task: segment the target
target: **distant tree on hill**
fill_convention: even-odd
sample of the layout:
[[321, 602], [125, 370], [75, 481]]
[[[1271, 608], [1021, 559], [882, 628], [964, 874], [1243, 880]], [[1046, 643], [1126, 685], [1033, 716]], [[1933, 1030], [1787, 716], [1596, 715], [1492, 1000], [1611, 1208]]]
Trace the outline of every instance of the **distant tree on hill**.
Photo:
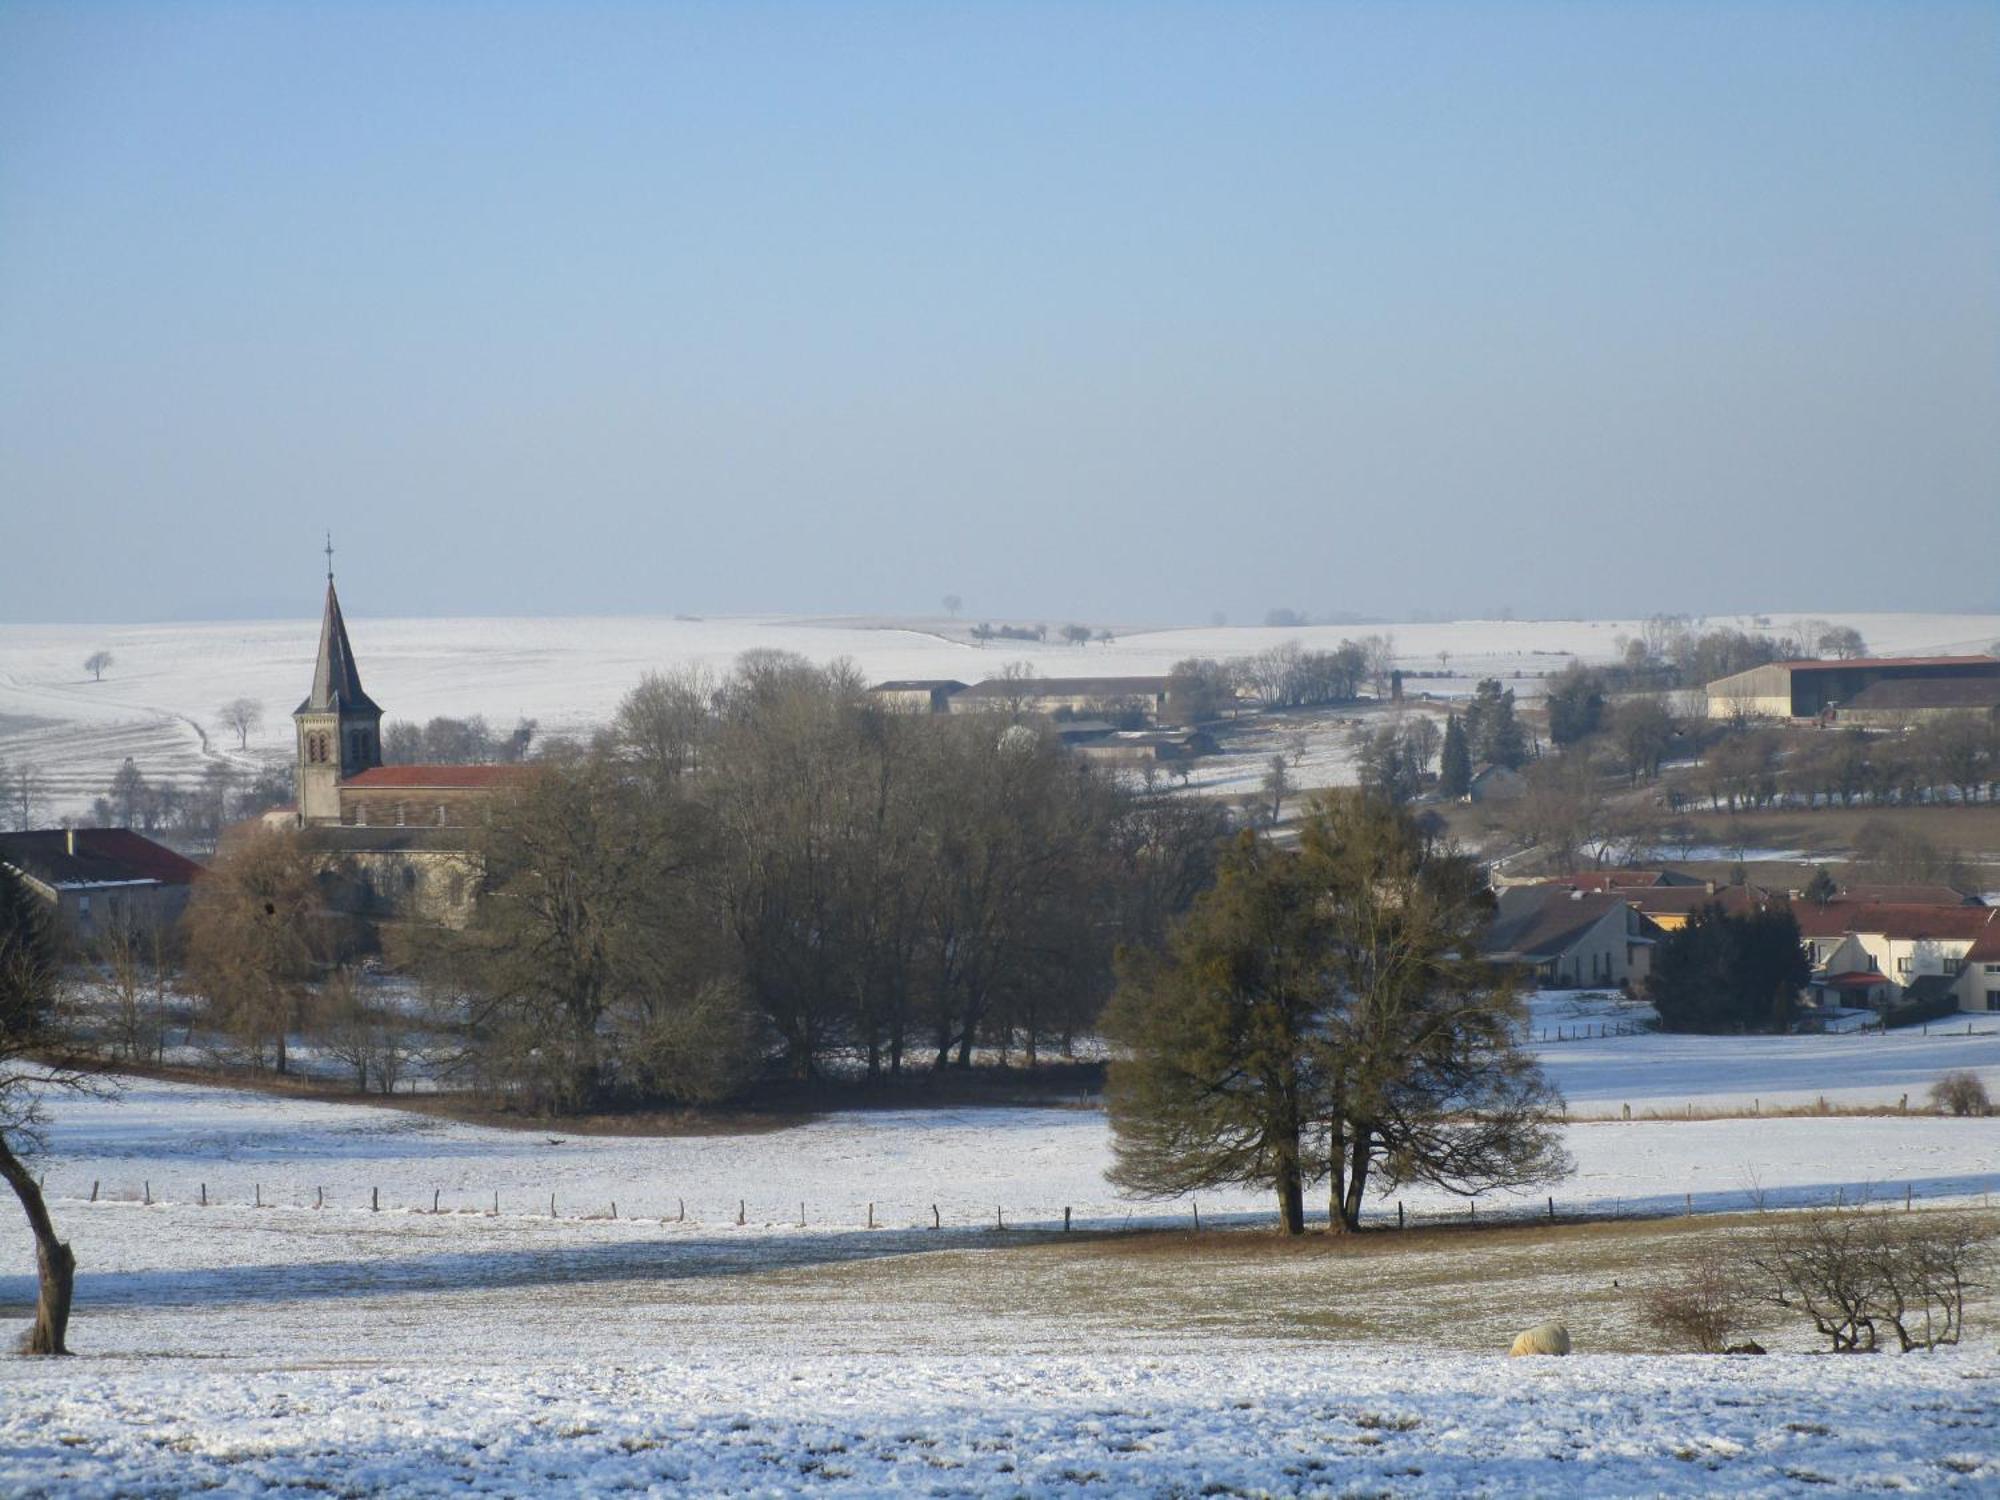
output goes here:
[[1072, 623], [1063, 627], [1062, 633], [1064, 640], [1073, 645], [1084, 646], [1090, 641], [1092, 634], [1090, 626]]
[[941, 601], [949, 616], [955, 619], [961, 610], [963, 603], [961, 596], [954, 594], [946, 594]]
[[262, 704], [258, 701], [243, 696], [226, 702], [218, 710], [218, 718], [224, 727], [237, 733], [239, 737], [239, 750], [247, 749], [247, 735], [261, 726], [264, 717]]
[[1168, 676], [1167, 687], [1167, 706], [1170, 713], [1183, 724], [1194, 724], [1216, 719], [1235, 704], [1234, 672], [1228, 666], [1208, 658], [1187, 658], [1174, 664]]
[[102, 673], [113, 664], [114, 658], [111, 652], [100, 649], [88, 656], [84, 662], [84, 669], [92, 673], [94, 681], [101, 681]]
[[1647, 985], [1648, 996], [1659, 1013], [1663, 1029], [1674, 1032], [1783, 1031], [1790, 1023], [1796, 998], [1812, 975], [1795, 916], [1785, 907], [1735, 914], [1713, 903], [1697, 911], [1682, 928], [1668, 933], [1656, 946]]
[[1296, 628], [1309, 624], [1309, 618], [1304, 612], [1288, 607], [1279, 607], [1268, 610], [1263, 621], [1267, 627]]
[[1860, 632], [1852, 626], [1827, 627], [1818, 637], [1815, 644], [1823, 655], [1844, 659], [1853, 659], [1867, 656], [1866, 642]]
[[1458, 715], [1452, 714], [1447, 718], [1440, 755], [1439, 792], [1447, 798], [1462, 798], [1469, 792], [1472, 770], [1470, 751], [1463, 723]]
[[983, 644], [994, 637], [994, 627], [988, 622], [981, 622], [972, 628], [971, 634]]
[[110, 802], [118, 827], [138, 827], [143, 820], [150, 789], [147, 779], [129, 756], [114, 775], [110, 785]]

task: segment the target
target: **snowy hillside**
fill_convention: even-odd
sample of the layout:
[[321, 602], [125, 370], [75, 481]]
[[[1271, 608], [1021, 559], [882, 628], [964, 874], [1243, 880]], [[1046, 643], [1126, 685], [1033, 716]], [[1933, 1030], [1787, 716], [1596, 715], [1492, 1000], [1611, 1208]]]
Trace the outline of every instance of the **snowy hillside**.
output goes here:
[[[357, 594], [347, 599], [349, 627], [366, 686], [392, 720], [483, 714], [503, 731], [521, 717], [536, 719], [544, 734], [585, 731], [603, 721], [644, 672], [693, 663], [721, 670], [747, 649], [789, 649], [819, 662], [850, 658], [871, 678], [914, 677], [979, 681], [1020, 659], [1049, 676], [1163, 673], [1185, 656], [1239, 658], [1291, 639], [1311, 648], [1377, 631], [1393, 635], [1397, 660], [1407, 670], [1451, 673], [1449, 680], [1414, 686], [1461, 692], [1479, 675], [1522, 676], [1524, 686], [1570, 659], [1609, 660], [1619, 639], [1640, 629], [1635, 621], [1473, 621], [1374, 627], [1216, 627], [1136, 631], [1088, 647], [1006, 641], [980, 646], [963, 621], [806, 620], [767, 616], [713, 619], [601, 618], [380, 619]], [[37, 766], [48, 784], [52, 815], [83, 810], [128, 755], [149, 777], [190, 778], [212, 757], [247, 765], [292, 753], [289, 714], [309, 685], [317, 619], [285, 621], [134, 626], [0, 626], [0, 760]], [[1975, 651], [2000, 638], [2000, 615], [1863, 615], [1820, 616], [1857, 627], [1879, 652]], [[218, 728], [218, 705], [242, 696], [262, 703], [266, 720], [240, 755], [233, 735]], [[1710, 626], [1785, 630], [1795, 616], [1709, 619]], [[93, 682], [82, 661], [101, 648], [115, 658], [102, 682]]]

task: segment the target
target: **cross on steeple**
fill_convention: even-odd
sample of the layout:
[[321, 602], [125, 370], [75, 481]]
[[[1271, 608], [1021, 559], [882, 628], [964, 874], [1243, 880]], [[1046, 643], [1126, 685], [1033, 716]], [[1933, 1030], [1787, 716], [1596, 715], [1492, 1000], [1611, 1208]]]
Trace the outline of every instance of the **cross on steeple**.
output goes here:
[[334, 550], [332, 546], [329, 530], [326, 534], [326, 540], [324, 549], [327, 560], [327, 576], [330, 584], [333, 580], [333, 567], [332, 562]]

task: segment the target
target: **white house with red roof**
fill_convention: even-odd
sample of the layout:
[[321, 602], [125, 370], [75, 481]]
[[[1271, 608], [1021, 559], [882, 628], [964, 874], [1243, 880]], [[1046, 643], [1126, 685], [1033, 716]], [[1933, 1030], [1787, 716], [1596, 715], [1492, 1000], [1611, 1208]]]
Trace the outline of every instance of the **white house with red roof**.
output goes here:
[[1953, 903], [1883, 902], [1836, 899], [1822, 904], [1801, 899], [1792, 906], [1814, 965], [1812, 988], [1824, 1002], [1885, 1008], [1894, 1005], [1950, 1002], [1962, 1013], [2000, 1013], [2000, 908]]

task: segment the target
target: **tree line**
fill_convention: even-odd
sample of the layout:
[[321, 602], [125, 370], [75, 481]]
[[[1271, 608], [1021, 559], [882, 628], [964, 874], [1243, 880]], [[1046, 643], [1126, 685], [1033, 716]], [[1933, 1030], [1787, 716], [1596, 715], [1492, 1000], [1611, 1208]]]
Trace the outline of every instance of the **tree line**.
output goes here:
[[[720, 680], [696, 671], [646, 677], [589, 745], [552, 745], [517, 793], [497, 802], [476, 837], [484, 890], [466, 930], [390, 927], [382, 936], [392, 961], [418, 972], [436, 1001], [431, 1022], [449, 1044], [444, 1071], [535, 1108], [582, 1110], [624, 1099], [700, 1103], [728, 1096], [767, 1068], [793, 1080], [969, 1066], [983, 1047], [1032, 1060], [1091, 1028], [1110, 988], [1117, 945], [1151, 946], [1209, 878], [1226, 814], [1209, 802], [1139, 792], [1077, 761], [1045, 730], [1004, 715], [925, 717], [882, 709], [853, 669], [758, 651]], [[315, 924], [296, 840], [270, 834], [222, 858], [189, 909], [189, 968], [218, 1016], [275, 1062], [282, 1028], [319, 972], [330, 972], [362, 937]], [[295, 913], [283, 934], [262, 914]]]

